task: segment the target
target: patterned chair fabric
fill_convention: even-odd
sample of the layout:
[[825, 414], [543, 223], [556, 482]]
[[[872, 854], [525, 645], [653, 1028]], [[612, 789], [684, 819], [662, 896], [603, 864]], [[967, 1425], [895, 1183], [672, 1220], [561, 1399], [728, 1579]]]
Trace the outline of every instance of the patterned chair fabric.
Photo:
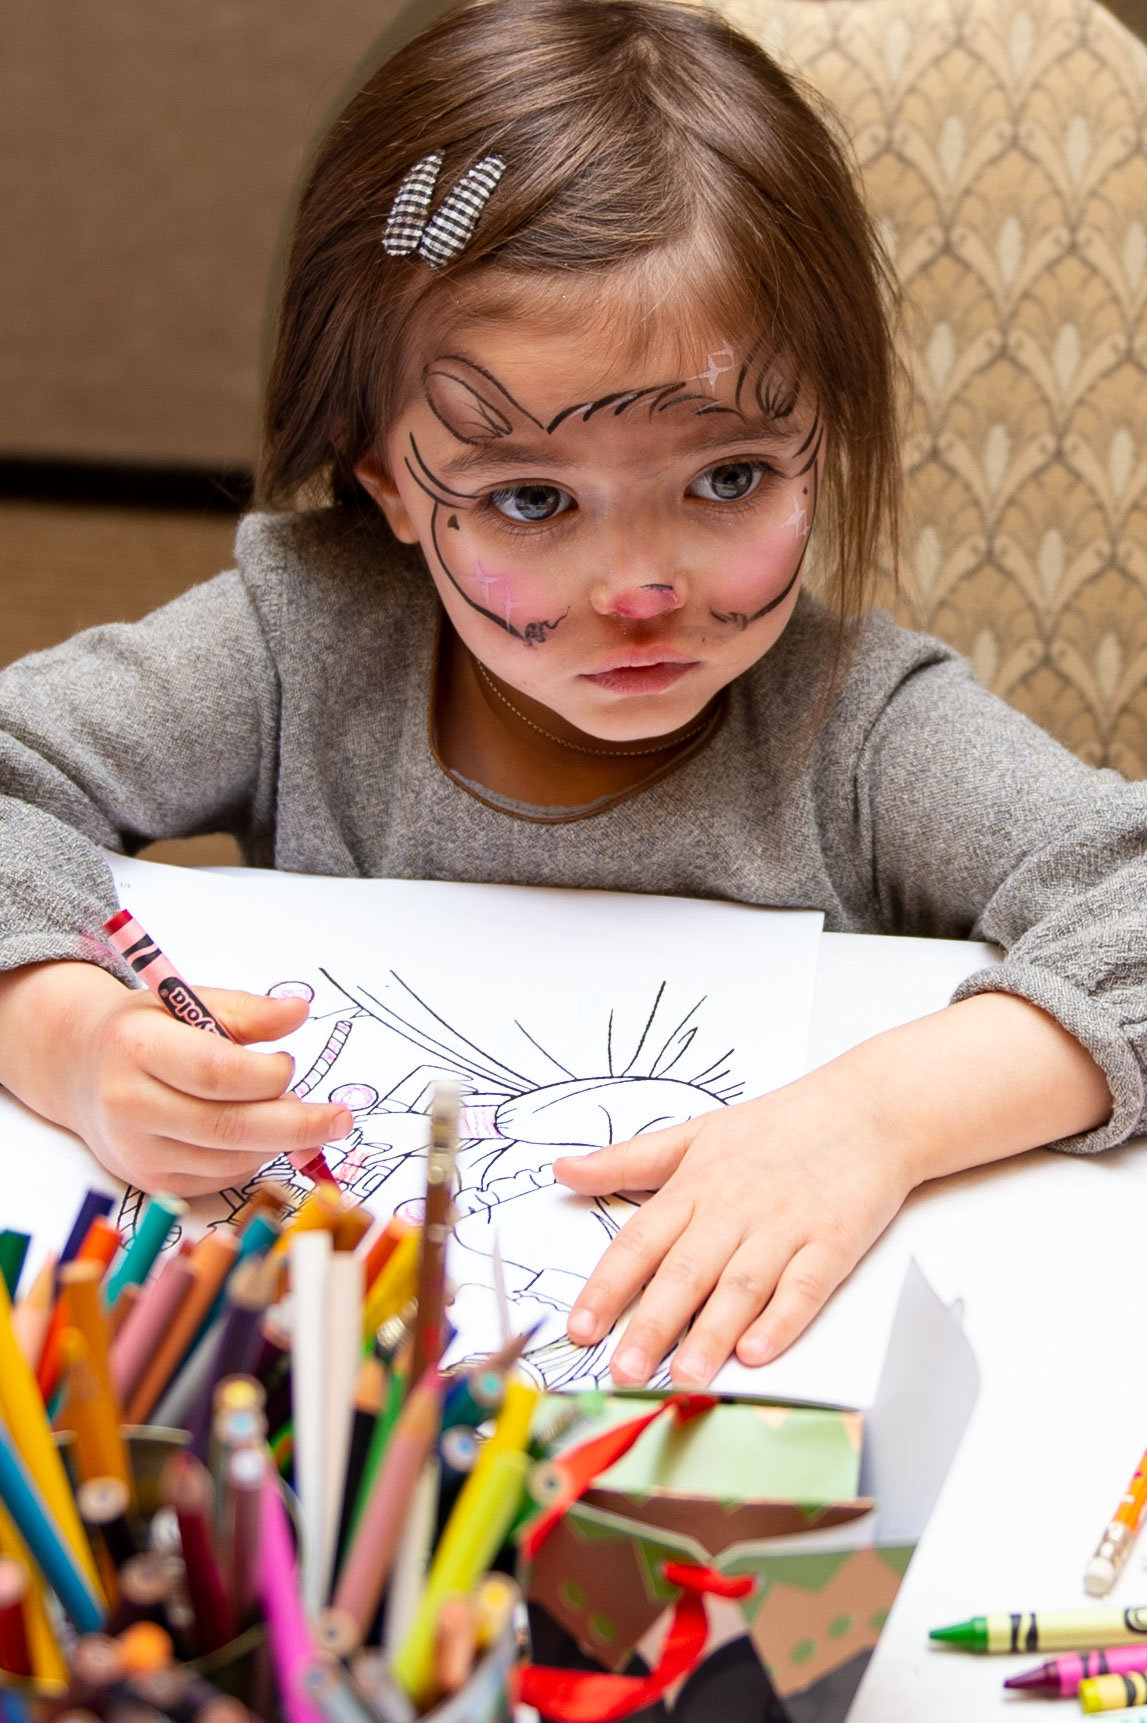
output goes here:
[[906, 296], [901, 345], [912, 383], [905, 442], [904, 590], [892, 608], [968, 653], [980, 678], [1088, 761], [1147, 775], [1147, 48], [1093, 0], [721, 0], [726, 14], [831, 101], [848, 133]]

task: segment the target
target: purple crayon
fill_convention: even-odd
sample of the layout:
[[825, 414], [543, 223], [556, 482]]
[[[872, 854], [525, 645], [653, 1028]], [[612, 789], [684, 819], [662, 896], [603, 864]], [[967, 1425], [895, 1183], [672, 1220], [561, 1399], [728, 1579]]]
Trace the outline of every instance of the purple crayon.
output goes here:
[[1147, 1671], [1147, 1646], [1130, 1645], [1054, 1658], [1035, 1668], [1004, 1680], [1005, 1688], [1051, 1693], [1060, 1697], [1075, 1696], [1082, 1680], [1106, 1674], [1124, 1674]]

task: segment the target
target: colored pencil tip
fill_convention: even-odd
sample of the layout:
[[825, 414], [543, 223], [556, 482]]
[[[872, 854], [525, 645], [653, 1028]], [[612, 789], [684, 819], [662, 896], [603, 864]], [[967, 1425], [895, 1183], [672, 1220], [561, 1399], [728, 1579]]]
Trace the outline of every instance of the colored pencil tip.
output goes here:
[[1049, 1678], [1042, 1666], [1005, 1679], [1003, 1686], [1008, 1689], [1035, 1690], [1039, 1689], [1054, 1690], [1058, 1685], [1054, 1677]]

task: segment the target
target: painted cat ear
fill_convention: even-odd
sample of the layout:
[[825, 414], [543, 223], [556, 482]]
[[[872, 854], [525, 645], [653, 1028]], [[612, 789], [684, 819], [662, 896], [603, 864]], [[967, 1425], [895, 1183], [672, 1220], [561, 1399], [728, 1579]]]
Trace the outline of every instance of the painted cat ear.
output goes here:
[[491, 392], [488, 385], [483, 388], [465, 381], [455, 373], [436, 367], [425, 372], [424, 382], [428, 403], [438, 419], [458, 440], [470, 444], [485, 443], [508, 435], [513, 428], [510, 418], [488, 398]]
[[385, 251], [392, 256], [406, 255], [418, 249], [424, 234], [430, 205], [444, 157], [442, 151], [435, 151], [420, 160], [403, 179], [394, 200], [384, 231], [382, 242]]
[[500, 156], [492, 155], [482, 159], [460, 179], [428, 222], [417, 246], [418, 254], [433, 268], [441, 267], [462, 251], [468, 242], [489, 199], [505, 170], [506, 163]]

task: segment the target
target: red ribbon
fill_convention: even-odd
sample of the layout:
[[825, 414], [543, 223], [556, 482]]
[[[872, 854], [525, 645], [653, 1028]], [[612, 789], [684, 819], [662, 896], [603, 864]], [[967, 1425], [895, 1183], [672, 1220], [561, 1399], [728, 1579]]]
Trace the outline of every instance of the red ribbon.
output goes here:
[[646, 1428], [666, 1411], [671, 1412], [675, 1422], [682, 1424], [719, 1404], [716, 1397], [705, 1395], [676, 1395], [666, 1399], [653, 1411], [610, 1429], [564, 1452], [553, 1464], [563, 1477], [563, 1487], [554, 1499], [524, 1528], [519, 1537], [519, 1546], [526, 1559], [532, 1559], [546, 1538], [571, 1505], [586, 1491], [599, 1475], [629, 1451]]
[[755, 1586], [751, 1576], [726, 1576], [711, 1568], [667, 1561], [662, 1570], [669, 1581], [682, 1587], [656, 1667], [643, 1677], [597, 1672], [580, 1672], [529, 1665], [522, 1670], [519, 1697], [555, 1723], [609, 1723], [653, 1703], [676, 1681], [686, 1675], [698, 1664], [709, 1633], [703, 1598], [706, 1593], [729, 1598], [745, 1597]]
[[[703, 1599], [705, 1594], [737, 1599], [748, 1595], [755, 1587], [751, 1576], [727, 1576], [710, 1567], [666, 1560], [661, 1569], [667, 1580], [681, 1588], [656, 1667], [642, 1678], [600, 1671], [582, 1672], [528, 1665], [522, 1670], [519, 1697], [555, 1723], [610, 1723], [650, 1704], [694, 1668], [701, 1657], [709, 1632]], [[524, 1528], [518, 1540], [525, 1557], [532, 1558], [566, 1511], [600, 1475], [631, 1449], [644, 1430], [667, 1410], [680, 1425], [717, 1405], [716, 1397], [704, 1395], [676, 1395], [665, 1400], [655, 1409], [564, 1452], [555, 1463], [564, 1484], [555, 1498]]]

